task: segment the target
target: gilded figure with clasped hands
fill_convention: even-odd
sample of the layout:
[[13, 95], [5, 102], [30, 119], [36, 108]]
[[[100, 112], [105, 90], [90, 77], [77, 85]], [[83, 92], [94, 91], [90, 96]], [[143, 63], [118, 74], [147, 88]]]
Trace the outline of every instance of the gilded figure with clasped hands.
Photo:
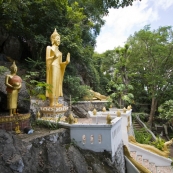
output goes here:
[[16, 112], [17, 106], [18, 97], [18, 93], [22, 86], [22, 80], [17, 74], [16, 76], [17, 71], [17, 67], [14, 61], [12, 65], [10, 68], [11, 73], [7, 75], [6, 76], [5, 81], [5, 85], [8, 87], [6, 88], [7, 94], [7, 109], [9, 109], [10, 116], [14, 116], [12, 115], [18, 113]]
[[60, 36], [56, 30], [56, 28], [50, 38], [52, 45], [53, 46], [47, 46], [46, 51], [46, 81], [51, 87], [51, 92], [46, 91], [46, 97], [48, 97], [50, 102], [50, 106], [62, 106], [62, 105], [58, 103], [58, 98], [59, 96], [63, 96], [62, 86], [63, 84], [63, 79], [66, 66], [70, 61], [70, 53], [67, 54], [67, 57], [65, 62], [62, 62], [62, 54], [59, 50], [60, 40]]

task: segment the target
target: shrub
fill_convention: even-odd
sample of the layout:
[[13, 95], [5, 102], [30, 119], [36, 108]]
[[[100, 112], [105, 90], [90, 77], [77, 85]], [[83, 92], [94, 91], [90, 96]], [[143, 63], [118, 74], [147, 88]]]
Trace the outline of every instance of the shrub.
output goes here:
[[145, 144], [151, 144], [152, 135], [147, 132], [146, 132], [144, 128], [143, 128], [139, 130], [134, 130], [135, 136], [135, 138], [138, 143]]
[[2, 74], [7, 71], [9, 71], [7, 70], [9, 69], [4, 66], [0, 66], [0, 74]]
[[156, 141], [152, 142], [152, 145], [159, 149], [159, 150], [163, 151], [165, 140], [160, 138], [159, 136]]
[[86, 85], [80, 85], [80, 78], [78, 77], [68, 75], [64, 80], [64, 85], [66, 89], [67, 89], [69, 94], [71, 95], [72, 101], [76, 101], [81, 100], [85, 97], [83, 96], [87, 97], [90, 97], [90, 93], [89, 91], [90, 87]]

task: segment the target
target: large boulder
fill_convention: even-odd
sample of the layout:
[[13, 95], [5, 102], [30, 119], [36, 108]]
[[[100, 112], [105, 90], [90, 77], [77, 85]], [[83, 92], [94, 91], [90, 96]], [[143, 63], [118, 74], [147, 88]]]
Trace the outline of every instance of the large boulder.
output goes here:
[[73, 105], [72, 108], [73, 113], [79, 117], [80, 118], [85, 118], [89, 117], [88, 111], [90, 110], [87, 110], [87, 107], [84, 107], [86, 106], [81, 104], [80, 106], [78, 105]]
[[98, 111], [102, 111], [103, 107], [106, 107], [107, 101], [103, 101], [97, 100], [99, 101], [82, 101], [76, 102], [76, 103], [72, 105], [72, 109], [73, 113], [79, 117], [80, 118], [85, 118], [89, 117], [88, 111], [93, 111], [93, 109], [96, 109]]

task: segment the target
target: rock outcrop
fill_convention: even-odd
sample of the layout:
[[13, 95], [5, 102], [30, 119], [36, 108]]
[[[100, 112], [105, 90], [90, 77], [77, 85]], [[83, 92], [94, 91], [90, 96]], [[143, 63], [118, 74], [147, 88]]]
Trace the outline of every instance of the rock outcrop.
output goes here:
[[103, 107], [105, 107], [107, 103], [108, 102], [104, 101], [106, 102], [102, 101], [97, 100], [99, 101], [91, 101], [93, 102], [87, 101], [81, 101], [80, 103], [80, 101], [72, 105], [72, 109], [73, 113], [79, 117], [80, 118], [85, 118], [89, 117], [88, 111], [93, 111], [93, 109], [96, 109], [98, 111], [102, 111]]
[[22, 48], [21, 49], [21, 44], [18, 38], [16, 37], [10, 36], [8, 32], [4, 29], [0, 27], [0, 53], [5, 54], [5, 56], [9, 57], [15, 60], [20, 60], [21, 56]]
[[28, 135], [22, 134], [17, 136], [14, 134], [1, 130], [0, 131], [0, 168], [1, 172], [6, 173], [52, 173], [117, 173], [114, 163], [110, 162], [110, 155], [108, 152], [100, 153], [95, 153], [90, 151], [82, 150], [75, 146], [75, 143], [70, 142], [69, 134], [69, 130], [65, 129], [58, 129], [60, 130], [48, 131], [40, 131], [40, 133], [36, 132], [32, 134]]

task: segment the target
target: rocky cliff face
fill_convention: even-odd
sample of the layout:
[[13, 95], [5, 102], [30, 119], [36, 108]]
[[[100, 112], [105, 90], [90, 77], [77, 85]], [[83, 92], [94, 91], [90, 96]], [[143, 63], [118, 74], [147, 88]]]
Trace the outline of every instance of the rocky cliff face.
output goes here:
[[25, 134], [17, 135], [10, 133], [5, 132], [7, 131], [0, 130], [0, 172], [5, 173], [58, 173], [120, 173], [115, 167], [115, 163], [110, 161], [110, 154], [107, 152], [99, 153], [95, 153], [90, 151], [82, 150], [76, 147], [74, 143], [70, 143], [69, 130], [65, 129], [58, 129], [60, 130], [48, 131], [43, 130], [37, 131], [30, 135]]
[[18, 38], [16, 37], [10, 36], [8, 32], [4, 29], [1, 26], [0, 29], [0, 60], [5, 60], [6, 58], [6, 56], [11, 58], [15, 60], [20, 60], [22, 49], [21, 43], [20, 42]]

